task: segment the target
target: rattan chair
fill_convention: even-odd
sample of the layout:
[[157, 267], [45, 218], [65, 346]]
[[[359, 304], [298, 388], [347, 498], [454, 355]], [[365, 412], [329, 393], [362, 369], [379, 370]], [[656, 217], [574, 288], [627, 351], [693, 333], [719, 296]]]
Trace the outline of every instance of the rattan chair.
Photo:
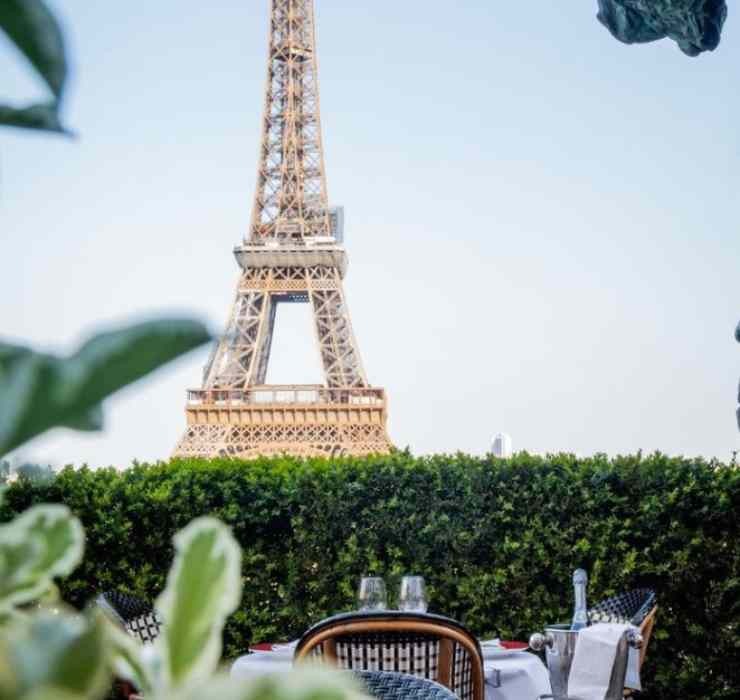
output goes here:
[[436, 682], [407, 674], [382, 671], [357, 671], [353, 674], [358, 678], [368, 695], [379, 700], [457, 700], [457, 696], [447, 688]]
[[352, 613], [336, 616], [320, 622], [305, 633], [296, 647], [295, 662], [310, 660], [356, 671], [381, 671], [398, 672], [434, 681], [447, 688], [462, 700], [484, 700], [484, 676], [482, 655], [477, 639], [458, 622], [442, 616], [392, 611], [369, 613]]
[[151, 643], [159, 636], [162, 622], [152, 606], [136, 597], [116, 591], [100, 594], [95, 602], [106, 614], [130, 634], [144, 644]]

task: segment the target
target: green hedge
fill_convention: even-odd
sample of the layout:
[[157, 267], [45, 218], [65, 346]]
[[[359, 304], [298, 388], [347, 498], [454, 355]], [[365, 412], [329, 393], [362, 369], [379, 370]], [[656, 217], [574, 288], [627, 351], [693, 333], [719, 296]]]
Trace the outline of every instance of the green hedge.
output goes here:
[[590, 601], [637, 586], [650, 586], [658, 591], [660, 610], [645, 672], [649, 698], [740, 698], [740, 525], [740, 468], [696, 460], [672, 459], [664, 456], [578, 459], [567, 455], [539, 458], [522, 454], [506, 461], [463, 456], [423, 458], [398, 453], [390, 457], [332, 461], [265, 460], [251, 463], [179, 461], [118, 471], [65, 470], [51, 484], [19, 482], [10, 489], [0, 514], [2, 520], [38, 501], [66, 502], [84, 522], [88, 538], [85, 562], [63, 586], [64, 597], [79, 606], [104, 589], [119, 588], [151, 598], [162, 588], [171, 557], [170, 536], [196, 516], [211, 513], [230, 524], [244, 549], [244, 597], [241, 609], [231, 620], [226, 633], [226, 654], [237, 655], [253, 642], [293, 638], [321, 617], [352, 607], [358, 578], [369, 573], [385, 575], [393, 592], [402, 573], [420, 573], [428, 579], [433, 610], [460, 619], [479, 634], [524, 639], [547, 623], [570, 619], [572, 569], [582, 566], [590, 572]]

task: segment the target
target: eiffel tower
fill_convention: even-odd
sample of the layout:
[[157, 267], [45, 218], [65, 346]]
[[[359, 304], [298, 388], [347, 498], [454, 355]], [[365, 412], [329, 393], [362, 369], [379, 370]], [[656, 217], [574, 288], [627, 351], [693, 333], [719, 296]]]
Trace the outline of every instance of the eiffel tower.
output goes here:
[[[234, 251], [241, 273], [227, 329], [205, 368], [202, 389], [189, 391], [186, 408], [187, 430], [175, 449], [175, 456], [251, 458], [264, 455], [330, 456], [386, 453], [392, 448], [386, 430], [386, 401], [384, 389], [369, 386], [352, 328], [343, 286], [348, 260], [343, 243], [343, 209], [329, 209], [322, 146], [313, 0], [271, 0], [270, 43], [266, 97], [256, 193], [249, 235]], [[324, 385], [265, 385], [277, 308], [279, 303], [307, 303], [311, 306], [325, 381]]]

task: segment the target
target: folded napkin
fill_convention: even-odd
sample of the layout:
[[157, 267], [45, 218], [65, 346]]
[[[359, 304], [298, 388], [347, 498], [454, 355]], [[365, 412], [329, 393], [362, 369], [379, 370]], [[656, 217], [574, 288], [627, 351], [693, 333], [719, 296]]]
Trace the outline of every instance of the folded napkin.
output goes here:
[[[568, 695], [584, 700], [604, 700], [608, 691], [612, 673], [616, 659], [617, 648], [623, 636], [633, 626], [621, 624], [600, 623], [582, 629], [579, 633], [568, 682]], [[628, 670], [631, 683], [636, 682], [639, 686], [639, 673], [637, 669], [638, 656], [634, 656]]]
[[502, 647], [501, 641], [498, 637], [493, 639], [485, 640], [480, 640], [480, 645], [483, 647]]

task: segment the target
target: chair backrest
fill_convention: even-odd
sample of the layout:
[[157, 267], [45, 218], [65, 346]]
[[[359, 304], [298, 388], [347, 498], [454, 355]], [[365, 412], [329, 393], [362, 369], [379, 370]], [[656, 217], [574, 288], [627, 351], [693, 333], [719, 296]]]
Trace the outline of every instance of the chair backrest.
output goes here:
[[649, 589], [635, 589], [603, 600], [588, 610], [588, 615], [590, 623], [605, 622], [632, 624], [639, 627], [656, 606], [656, 597], [655, 592]]
[[95, 602], [103, 611], [129, 633], [143, 643], [152, 643], [159, 635], [162, 621], [150, 604], [136, 597], [116, 591], [101, 593]]
[[449, 689], [462, 700], [484, 700], [484, 678], [482, 654], [477, 639], [460, 623], [442, 616], [394, 611], [370, 613], [352, 613], [336, 616], [320, 622], [305, 633], [296, 647], [295, 662], [310, 660], [335, 665], [342, 669], [399, 672], [435, 681]]
[[357, 671], [353, 673], [358, 678], [369, 695], [380, 700], [457, 700], [457, 696], [447, 688], [436, 682], [407, 674], [383, 671]]

